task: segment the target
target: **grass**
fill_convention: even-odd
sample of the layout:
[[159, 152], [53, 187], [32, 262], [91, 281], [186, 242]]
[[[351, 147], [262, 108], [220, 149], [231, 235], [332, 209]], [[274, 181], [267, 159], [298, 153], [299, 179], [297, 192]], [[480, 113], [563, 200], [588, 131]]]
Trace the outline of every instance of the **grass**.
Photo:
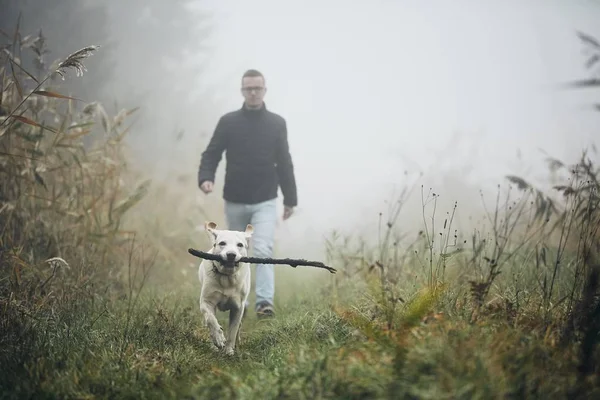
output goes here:
[[21, 40], [18, 30], [1, 58], [0, 149], [0, 329], [0, 398], [401, 398], [594, 398], [600, 395], [598, 338], [600, 326], [599, 275], [599, 171], [585, 153], [573, 166], [557, 160], [548, 160], [553, 173], [564, 172], [564, 178], [550, 194], [515, 176], [508, 177], [508, 188], [499, 188], [495, 203], [483, 202], [484, 222], [470, 233], [454, 229], [455, 204], [441, 219], [438, 196], [421, 188], [423, 224], [416, 232], [400, 230], [401, 208], [413, 191], [407, 189], [387, 214], [381, 213], [379, 235], [375, 241], [333, 233], [327, 241], [328, 263], [340, 271], [334, 277], [325, 271], [277, 267], [277, 318], [259, 321], [251, 312], [242, 327], [242, 342], [236, 355], [230, 358], [212, 350], [198, 311], [198, 285], [186, 248], [204, 248], [192, 232], [203, 211], [190, 212], [193, 202], [180, 201], [177, 210], [159, 208], [180, 196], [135, 170], [124, 140], [129, 128], [127, 120], [136, 110], [124, 110], [111, 117], [98, 103], [84, 104], [60, 93], [60, 76], [72, 70], [82, 75], [84, 59], [99, 48], [90, 47], [33, 74], [24, 70], [19, 61], [28, 54], [36, 58], [45, 52], [29, 44], [43, 41]]
[[[386, 338], [383, 328], [375, 329], [372, 336], [358, 321], [369, 311], [360, 297], [353, 313], [339, 311], [323, 301], [327, 296], [281, 305], [277, 319], [258, 322], [252, 315], [244, 326], [243, 342], [240, 352], [230, 359], [212, 350], [206, 332], [200, 325], [197, 313], [195, 290], [159, 294], [149, 290], [142, 296], [130, 320], [126, 301], [90, 301], [71, 306], [52, 318], [23, 326], [22, 337], [31, 337], [10, 351], [20, 353], [19, 363], [9, 364], [1, 379], [6, 398], [223, 398], [363, 398], [478, 398], [515, 397], [564, 398], [575, 383], [578, 357], [576, 346], [559, 347], [553, 338], [526, 325], [511, 327], [500, 317], [476, 324], [469, 323], [461, 307], [450, 307], [451, 301], [442, 301], [443, 314], [421, 319], [421, 313], [429, 314], [427, 307], [418, 310], [411, 329], [406, 328], [402, 337]], [[398, 346], [406, 350], [398, 367]], [[347, 307], [352, 303], [346, 300], [338, 302]]]
[[[243, 351], [231, 361], [211, 350], [205, 331], [200, 327], [194, 291], [184, 293], [172, 293], [157, 297], [150, 292], [144, 296], [129, 321], [126, 305], [122, 302], [110, 304], [88, 304], [77, 310], [69, 310], [52, 322], [46, 322], [43, 330], [47, 332], [47, 336], [38, 338], [22, 350], [28, 354], [43, 354], [43, 357], [29, 359], [12, 375], [3, 375], [4, 387], [16, 395], [20, 393], [37, 398], [60, 396], [74, 397], [88, 395], [124, 398], [140, 396], [158, 398], [195, 394], [200, 396], [208, 390], [215, 393], [222, 384], [221, 392], [243, 390], [257, 394], [265, 390], [262, 379], [277, 380], [277, 370], [288, 370], [289, 357], [301, 355], [296, 351], [304, 347], [310, 352], [333, 346], [329, 340], [343, 340], [348, 332], [335, 315], [319, 309], [298, 315], [299, 309], [288, 309], [284, 317], [274, 323], [253, 321], [243, 328], [253, 333], [245, 335]], [[22, 376], [29, 376], [29, 382], [36, 382], [32, 387], [22, 381]], [[122, 336], [126, 329], [128, 336]]]

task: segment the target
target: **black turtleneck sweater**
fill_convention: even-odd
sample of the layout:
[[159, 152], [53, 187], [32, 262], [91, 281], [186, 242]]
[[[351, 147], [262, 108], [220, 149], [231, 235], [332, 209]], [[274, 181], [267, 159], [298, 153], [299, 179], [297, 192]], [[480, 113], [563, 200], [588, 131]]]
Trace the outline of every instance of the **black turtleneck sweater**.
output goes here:
[[293, 207], [297, 205], [297, 195], [293, 164], [288, 145], [286, 122], [284, 118], [268, 110], [264, 104], [261, 108], [256, 110], [248, 109], [244, 106], [240, 109], [227, 113], [220, 118], [206, 150], [202, 154], [198, 175], [198, 186], [205, 181], [214, 181], [217, 167], [225, 150], [226, 157], [226, 171], [223, 198], [228, 201], [237, 203], [254, 204], [276, 198], [279, 186], [281, 187], [284, 205]]

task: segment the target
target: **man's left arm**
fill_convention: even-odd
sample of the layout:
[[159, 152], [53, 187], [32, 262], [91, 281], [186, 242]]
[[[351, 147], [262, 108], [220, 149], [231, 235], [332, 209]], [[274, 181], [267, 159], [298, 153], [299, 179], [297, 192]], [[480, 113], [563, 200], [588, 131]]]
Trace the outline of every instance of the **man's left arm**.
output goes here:
[[294, 172], [294, 168], [291, 155], [289, 149], [287, 126], [286, 122], [284, 119], [282, 134], [281, 134], [277, 151], [277, 171], [280, 185], [283, 195], [283, 205], [290, 208], [297, 206], [297, 191]]

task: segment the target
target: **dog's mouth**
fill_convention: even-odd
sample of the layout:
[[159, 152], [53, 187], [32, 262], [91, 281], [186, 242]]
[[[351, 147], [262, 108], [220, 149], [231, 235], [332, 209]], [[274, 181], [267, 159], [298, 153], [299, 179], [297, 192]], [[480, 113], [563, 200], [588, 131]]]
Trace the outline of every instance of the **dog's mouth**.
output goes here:
[[239, 262], [226, 260], [227, 261], [222, 261], [220, 262], [222, 266], [228, 269], [233, 269], [238, 266], [239, 266]]

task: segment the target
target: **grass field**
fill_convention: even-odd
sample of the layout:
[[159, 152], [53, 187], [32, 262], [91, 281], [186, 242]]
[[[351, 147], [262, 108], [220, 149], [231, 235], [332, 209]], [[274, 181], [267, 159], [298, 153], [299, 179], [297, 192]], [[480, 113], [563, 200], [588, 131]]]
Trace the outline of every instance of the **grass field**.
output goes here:
[[[438, 301], [426, 293], [416, 296], [410, 306], [399, 311], [397, 325], [388, 330], [383, 319], [369, 324], [376, 302], [367, 296], [376, 285], [352, 285], [341, 290], [345, 294], [334, 299], [323, 286], [321, 291], [309, 290], [279, 304], [277, 318], [270, 320], [257, 320], [251, 313], [244, 324], [242, 343], [237, 354], [230, 358], [212, 350], [206, 331], [201, 325], [197, 307], [197, 290], [191, 285], [165, 294], [146, 289], [132, 309], [127, 298], [120, 299], [107, 294], [69, 302], [52, 315], [24, 315], [13, 305], [13, 315], [3, 314], [3, 324], [10, 323], [12, 338], [3, 337], [2, 372], [3, 398], [370, 398], [565, 398], [578, 388], [578, 370], [581, 358], [580, 349], [576, 342], [560, 346], [555, 331], [542, 331], [543, 324], [533, 318], [515, 321], [500, 308], [477, 323], [470, 323], [468, 312], [453, 292], [443, 291]], [[595, 379], [590, 378], [596, 392]], [[585, 397], [593, 395], [590, 388]]]
[[[457, 236], [452, 225], [452, 214], [434, 216], [436, 197], [425, 194], [423, 226], [413, 233], [399, 230], [396, 212], [384, 216], [378, 243], [363, 243], [359, 238], [331, 237], [326, 244], [328, 263], [339, 270], [335, 277], [325, 271], [277, 266], [277, 317], [260, 321], [250, 312], [242, 327], [242, 342], [233, 358], [212, 350], [198, 310], [198, 280], [186, 248], [203, 248], [190, 235], [203, 216], [179, 197], [132, 168], [125, 141], [131, 109], [110, 117], [100, 104], [91, 104], [76, 112], [74, 100], [62, 97], [56, 70], [69, 76], [97, 49], [84, 49], [60, 63], [35, 74], [23, 70], [14, 54], [42, 54], [40, 41], [24, 49], [18, 40], [2, 55], [0, 121], [0, 331], [0, 398], [241, 398], [393, 398], [397, 399], [586, 398], [600, 397], [598, 336], [600, 331], [599, 270], [599, 171], [586, 155], [573, 164], [551, 159], [552, 170], [565, 172], [564, 184], [551, 193], [542, 192], [518, 177], [510, 177], [487, 214], [486, 226]], [[179, 208], [158, 209], [176, 198]]]

